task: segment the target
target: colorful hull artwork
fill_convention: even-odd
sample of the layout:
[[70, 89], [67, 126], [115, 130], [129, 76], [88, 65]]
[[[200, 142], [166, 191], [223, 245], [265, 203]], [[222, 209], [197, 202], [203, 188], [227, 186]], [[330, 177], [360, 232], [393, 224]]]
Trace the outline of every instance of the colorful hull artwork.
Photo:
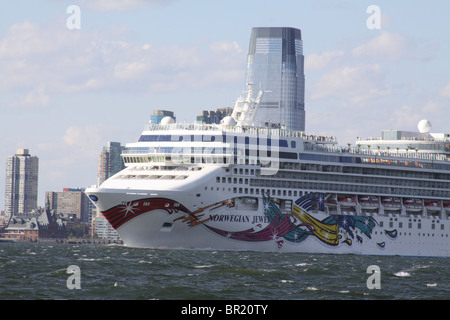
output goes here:
[[[176, 213], [181, 215], [173, 219], [173, 222], [185, 223], [190, 227], [203, 227], [224, 238], [247, 242], [253, 242], [276, 241], [278, 248], [282, 248], [285, 242], [300, 244], [308, 238], [313, 237], [331, 247], [342, 245], [352, 246], [355, 241], [361, 244], [365, 241], [372, 241], [373, 230], [378, 224], [376, 220], [370, 216], [342, 215], [329, 215], [323, 219], [316, 219], [313, 212], [324, 212], [325, 194], [317, 193], [312, 193], [301, 197], [294, 202], [292, 211], [286, 214], [281, 211], [276, 199], [263, 196], [263, 212], [268, 222], [264, 228], [261, 223], [253, 227], [237, 231], [224, 230], [207, 223], [213, 221], [215, 217], [211, 212], [220, 207], [230, 208], [234, 206], [233, 199], [221, 201], [199, 209], [193, 212], [180, 203], [170, 199], [162, 198], [155, 198], [141, 199], [122, 204], [103, 212], [103, 214], [114, 228], [118, 229], [126, 223], [142, 214], [158, 210], [164, 210], [170, 215]], [[397, 229], [389, 230], [383, 229], [384, 234], [391, 239], [397, 239]], [[375, 244], [381, 249], [386, 246], [386, 242], [382, 241]], [[206, 212], [210, 212], [209, 216], [205, 216]], [[359, 234], [363, 235], [368, 239], [364, 239]]]

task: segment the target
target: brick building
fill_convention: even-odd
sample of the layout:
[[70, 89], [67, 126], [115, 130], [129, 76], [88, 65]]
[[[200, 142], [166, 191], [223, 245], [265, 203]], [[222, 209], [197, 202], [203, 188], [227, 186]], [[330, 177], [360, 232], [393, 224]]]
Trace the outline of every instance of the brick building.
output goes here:
[[67, 233], [66, 226], [62, 220], [57, 218], [54, 212], [45, 209], [39, 216], [30, 217], [22, 216], [11, 216], [7, 227], [2, 230], [0, 237], [13, 240], [23, 240], [36, 241], [40, 239], [63, 239], [67, 238]]

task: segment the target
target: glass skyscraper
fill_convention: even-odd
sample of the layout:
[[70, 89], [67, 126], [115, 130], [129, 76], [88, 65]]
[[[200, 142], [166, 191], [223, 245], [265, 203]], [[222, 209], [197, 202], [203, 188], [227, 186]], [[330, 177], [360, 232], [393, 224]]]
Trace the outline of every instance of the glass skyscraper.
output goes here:
[[246, 83], [252, 85], [255, 92], [260, 90], [264, 92], [255, 115], [258, 122], [265, 122], [278, 123], [287, 129], [305, 131], [305, 112], [304, 97], [305, 85], [303, 48], [300, 29], [281, 27], [264, 27], [252, 29], [248, 55]]
[[107, 146], [103, 147], [103, 149], [99, 156], [98, 177], [98, 185], [100, 185], [111, 176], [125, 168], [121, 155], [125, 147], [118, 142], [108, 142]]

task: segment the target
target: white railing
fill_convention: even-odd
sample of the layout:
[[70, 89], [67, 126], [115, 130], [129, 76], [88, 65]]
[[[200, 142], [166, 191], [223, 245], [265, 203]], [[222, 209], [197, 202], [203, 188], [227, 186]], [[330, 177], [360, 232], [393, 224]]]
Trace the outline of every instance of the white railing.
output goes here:
[[[372, 149], [357, 147], [351, 147], [337, 146], [337, 139], [333, 137], [312, 135], [308, 135], [301, 131], [296, 131], [278, 128], [237, 126], [229, 126], [213, 124], [189, 123], [175, 123], [171, 124], [147, 124], [143, 131], [174, 131], [179, 130], [184, 131], [188, 130], [197, 131], [216, 131], [216, 134], [231, 132], [229, 133], [244, 135], [244, 134], [277, 137], [295, 137], [300, 138], [307, 142], [314, 142], [304, 144], [304, 150], [313, 151], [344, 154], [344, 153], [366, 155], [377, 157], [398, 158], [438, 161], [450, 161], [450, 156], [444, 153], [420, 152], [412, 149], [408, 151], [393, 150], [385, 151], [387, 150]], [[149, 151], [140, 151], [134, 150], [132, 151], [126, 151], [122, 154], [144, 154]], [[382, 138], [376, 137], [366, 139], [378, 140]], [[161, 146], [165, 143], [161, 141]], [[362, 141], [362, 138], [357, 139]]]
[[344, 154], [354, 154], [367, 155], [377, 157], [389, 157], [411, 159], [425, 160], [440, 161], [450, 161], [450, 155], [439, 153], [423, 152], [419, 152], [414, 150], [406, 151], [399, 151], [395, 150], [391, 151], [370, 149], [354, 147], [331, 146], [315, 145], [305, 145], [305, 150]]
[[169, 131], [180, 130], [207, 131], [216, 131], [258, 135], [274, 136], [281, 137], [296, 137], [321, 143], [337, 143], [336, 137], [321, 136], [313, 135], [307, 135], [302, 131], [297, 131], [279, 128], [261, 127], [239, 126], [231, 126], [211, 124], [189, 123], [175, 123], [171, 124], [148, 124], [144, 127], [144, 131], [161, 131], [165, 130]]

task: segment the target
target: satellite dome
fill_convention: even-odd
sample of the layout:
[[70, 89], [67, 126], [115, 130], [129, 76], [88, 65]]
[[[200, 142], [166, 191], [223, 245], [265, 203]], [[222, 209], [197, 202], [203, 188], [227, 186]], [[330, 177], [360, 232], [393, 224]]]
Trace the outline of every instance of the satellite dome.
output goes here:
[[420, 133], [429, 133], [429, 132], [431, 128], [431, 122], [429, 120], [423, 119], [425, 120], [421, 120], [418, 124], [418, 128]]
[[161, 121], [160, 124], [164, 125], [169, 124], [171, 124], [175, 122], [174, 119], [169, 116], [164, 117]]
[[237, 124], [236, 120], [232, 117], [231, 116], [227, 116], [223, 118], [221, 122], [224, 125], [229, 126], [233, 126]]

